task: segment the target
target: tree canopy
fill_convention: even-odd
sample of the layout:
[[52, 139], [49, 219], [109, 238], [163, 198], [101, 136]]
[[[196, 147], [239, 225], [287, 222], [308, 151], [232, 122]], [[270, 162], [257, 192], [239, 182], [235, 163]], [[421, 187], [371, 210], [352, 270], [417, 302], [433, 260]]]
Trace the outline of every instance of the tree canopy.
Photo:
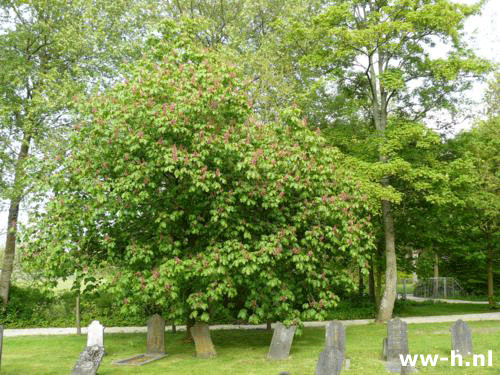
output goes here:
[[189, 317], [207, 321], [215, 308], [238, 308], [239, 317], [253, 323], [276, 319], [287, 321], [324, 318], [326, 309], [336, 305], [338, 293], [352, 285], [345, 266], [351, 264], [364, 266], [366, 256], [373, 245], [371, 214], [381, 190], [352, 170], [353, 164], [336, 149], [328, 146], [318, 131], [310, 130], [296, 108], [284, 109], [275, 123], [261, 124], [252, 114], [251, 84], [221, 52], [202, 48], [178, 35], [167, 42], [152, 43], [150, 50], [139, 63], [132, 67], [124, 82], [90, 100], [78, 99], [82, 117], [75, 129], [71, 152], [54, 183], [54, 197], [33, 233], [28, 262], [47, 257], [53, 273], [70, 264], [89, 272], [99, 266], [112, 265], [118, 267], [112, 288], [123, 297], [125, 305], [133, 309], [149, 304], [166, 310], [165, 316], [175, 321]]

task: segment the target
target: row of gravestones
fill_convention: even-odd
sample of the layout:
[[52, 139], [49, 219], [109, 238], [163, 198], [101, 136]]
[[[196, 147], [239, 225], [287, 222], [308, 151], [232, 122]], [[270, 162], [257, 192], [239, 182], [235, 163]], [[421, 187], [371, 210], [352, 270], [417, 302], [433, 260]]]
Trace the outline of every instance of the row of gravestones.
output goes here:
[[[384, 339], [382, 358], [387, 361], [387, 369], [391, 372], [395, 373], [406, 374], [414, 371], [415, 369], [408, 365], [402, 366], [400, 354], [404, 357], [409, 354], [407, 332], [407, 323], [399, 319], [391, 319], [387, 325], [387, 338]], [[460, 319], [451, 326], [451, 349], [457, 354], [466, 356], [473, 354], [472, 343], [472, 339], [471, 330], [467, 323]]]
[[[327, 323], [325, 331], [326, 337], [324, 350], [320, 354], [317, 366], [316, 375], [339, 375], [343, 367], [349, 368], [349, 360], [345, 358], [345, 327], [339, 321], [332, 321]], [[398, 319], [391, 319], [387, 325], [387, 336], [383, 343], [383, 359], [388, 362], [387, 369], [391, 372], [398, 372], [405, 374], [412, 372], [414, 368], [401, 366], [400, 355], [408, 355], [407, 323]], [[81, 353], [80, 357], [72, 371], [72, 375], [95, 375], [104, 354], [104, 327], [97, 321], [93, 321], [88, 328], [86, 349]], [[118, 365], [127, 365], [140, 366], [165, 357], [164, 335], [165, 331], [165, 322], [161, 316], [155, 314], [148, 320], [147, 331], [147, 349], [145, 354], [141, 354], [114, 362]], [[295, 332], [296, 326], [285, 327], [282, 323], [276, 323], [268, 355], [269, 359], [276, 360], [287, 359], [289, 354]], [[465, 321], [459, 320], [451, 327], [452, 349], [456, 354], [465, 355], [472, 355], [472, 343], [471, 330]], [[195, 344], [197, 356], [204, 358], [215, 356], [216, 352], [211, 339], [208, 324], [196, 323], [190, 330]], [[1, 362], [3, 331], [3, 326], [0, 325], [0, 367]]]
[[[137, 355], [124, 359], [113, 362], [115, 365], [136, 366], [141, 366], [165, 357], [165, 346], [164, 342], [165, 322], [161, 316], [155, 314], [148, 320], [147, 327], [147, 338], [146, 353]], [[97, 321], [93, 321], [88, 328], [86, 349], [81, 353], [79, 358], [72, 371], [72, 375], [95, 375], [98, 369], [104, 353], [104, 327]], [[195, 343], [197, 356], [204, 358], [215, 356], [216, 354], [213, 344], [211, 340], [208, 325], [201, 323], [196, 323], [190, 330]]]
[[[325, 348], [320, 354], [316, 370], [316, 375], [339, 375], [343, 367], [349, 369], [350, 361], [345, 356], [345, 329], [342, 323], [335, 321], [327, 322], [326, 329], [326, 335]], [[416, 370], [409, 366], [402, 366], [400, 354], [404, 357], [409, 354], [407, 332], [407, 323], [398, 319], [391, 319], [387, 325], [387, 336], [383, 342], [383, 352], [382, 357], [387, 362], [387, 369], [393, 373], [407, 374]], [[457, 320], [451, 328], [451, 348], [456, 354], [465, 355], [472, 355], [472, 339], [470, 327], [463, 320]], [[274, 359], [287, 359], [295, 327], [286, 328], [282, 326], [278, 325], [274, 333], [271, 348], [273, 348], [273, 343], [287, 342], [286, 350], [281, 350], [275, 352], [280, 357]], [[282, 346], [277, 345], [276, 348], [281, 348]], [[282, 374], [290, 375], [287, 372]]]
[[[337, 321], [331, 321], [326, 324], [325, 333], [326, 337], [324, 350], [320, 354], [317, 364], [316, 375], [339, 375], [343, 367], [349, 368], [349, 360], [345, 358], [345, 328], [343, 324]], [[293, 338], [296, 328], [295, 326], [286, 327], [280, 323], [277, 323], [272, 337], [270, 349], [268, 354], [268, 358], [278, 360], [288, 358]], [[290, 375], [287, 373], [283, 373], [279, 375]]]

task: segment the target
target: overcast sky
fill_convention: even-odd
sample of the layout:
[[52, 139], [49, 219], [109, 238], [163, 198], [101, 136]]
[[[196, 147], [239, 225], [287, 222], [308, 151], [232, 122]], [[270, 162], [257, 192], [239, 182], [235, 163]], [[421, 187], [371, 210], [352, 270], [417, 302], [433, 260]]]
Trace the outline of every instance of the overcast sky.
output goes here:
[[[466, 23], [465, 30], [470, 40], [470, 44], [476, 51], [479, 56], [490, 59], [500, 64], [500, 29], [497, 25], [500, 15], [500, 0], [489, 0], [484, 7], [481, 15], [470, 18]], [[7, 205], [1, 204], [0, 209], [5, 211], [0, 211], [0, 248], [3, 248], [5, 243], [5, 233], [7, 222]], [[471, 93], [476, 97], [475, 99], [480, 100], [483, 94], [484, 86], [479, 86]], [[474, 0], [454, 0], [457, 2], [471, 4], [477, 2]], [[28, 214], [23, 209], [20, 216], [21, 220], [26, 220]]]

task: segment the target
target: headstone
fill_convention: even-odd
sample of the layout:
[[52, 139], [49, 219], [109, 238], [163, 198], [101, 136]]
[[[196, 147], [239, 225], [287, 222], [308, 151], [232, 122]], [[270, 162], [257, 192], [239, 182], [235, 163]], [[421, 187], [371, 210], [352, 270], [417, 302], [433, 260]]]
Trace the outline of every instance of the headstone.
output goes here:
[[324, 351], [320, 353], [320, 356], [317, 365], [316, 371], [316, 375], [339, 375], [342, 369], [342, 365], [344, 353], [337, 348], [331, 346], [327, 346]]
[[452, 350], [455, 350], [455, 354], [466, 355], [472, 355], [473, 351], [472, 347], [472, 343], [471, 330], [467, 323], [460, 319], [454, 323], [451, 329]]
[[297, 327], [293, 325], [287, 328], [281, 322], [276, 323], [268, 355], [268, 358], [272, 360], [279, 360], [288, 359], [294, 335]]
[[343, 353], [345, 353], [345, 327], [341, 322], [337, 321], [331, 321], [327, 323], [325, 330], [326, 339], [325, 342], [325, 347], [333, 347], [337, 349]]
[[91, 347], [87, 347], [80, 355], [80, 357], [74, 368], [73, 367], [72, 375], [96, 375], [101, 361], [104, 354], [104, 348], [96, 345]]
[[[384, 339], [383, 352], [383, 356], [386, 361], [388, 361], [387, 368], [390, 372], [402, 372], [400, 355], [406, 356], [409, 352], [408, 348], [407, 329], [407, 323], [397, 318], [388, 321], [387, 326], [387, 330], [388, 334], [386, 339]], [[410, 372], [414, 370], [408, 367], [402, 371]]]
[[104, 330], [104, 326], [101, 325], [99, 321], [95, 320], [91, 322], [92, 323], [88, 326], [87, 335], [87, 347], [92, 347], [97, 346], [101, 348], [104, 348], [103, 338]]
[[198, 358], [208, 358], [216, 356], [216, 352], [213, 344], [211, 338], [208, 324], [199, 322], [196, 322], [194, 326], [190, 328], [191, 335], [192, 335], [195, 345], [196, 353]]
[[164, 340], [165, 336], [165, 322], [161, 316], [155, 313], [147, 322], [147, 346], [145, 354], [140, 354], [120, 360], [114, 361], [112, 364], [124, 366], [141, 366], [147, 364], [165, 357], [165, 344]]
[[148, 320], [147, 329], [147, 347], [146, 354], [165, 354], [165, 346], [164, 342], [165, 332], [165, 322], [163, 318], [159, 315], [155, 314]]
[[340, 374], [345, 356], [345, 327], [340, 321], [329, 321], [325, 328], [325, 347], [324, 351], [320, 353], [316, 371], [317, 375], [336, 374]]

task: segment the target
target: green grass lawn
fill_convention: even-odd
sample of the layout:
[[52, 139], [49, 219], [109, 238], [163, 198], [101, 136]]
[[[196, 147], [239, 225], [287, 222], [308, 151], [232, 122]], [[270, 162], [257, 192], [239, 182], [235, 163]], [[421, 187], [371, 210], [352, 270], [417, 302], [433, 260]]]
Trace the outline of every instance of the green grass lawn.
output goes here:
[[[100, 375], [122, 374], [209, 375], [277, 375], [282, 371], [288, 371], [293, 375], [314, 375], [317, 359], [324, 343], [324, 328], [306, 328], [301, 336], [295, 337], [289, 360], [275, 362], [267, 361], [266, 356], [272, 333], [264, 330], [251, 330], [213, 331], [212, 336], [218, 354], [216, 358], [206, 360], [194, 358], [194, 344], [185, 341], [185, 333], [167, 333], [164, 340], [168, 357], [141, 367], [126, 367], [112, 365], [113, 361], [144, 352], [146, 344], [146, 334], [105, 334], [106, 355], [99, 370]], [[4, 337], [1, 375], [65, 375], [69, 374], [86, 342], [85, 336], [39, 336], [35, 337]], [[347, 354], [351, 361], [351, 369], [344, 374], [358, 375], [387, 374], [383, 362], [379, 359], [383, 338], [386, 333], [385, 325], [348, 326], [346, 330]], [[500, 321], [470, 323], [473, 333], [474, 353], [487, 355], [487, 350], [493, 350], [493, 367], [452, 367], [446, 362], [441, 362], [435, 367], [423, 367], [420, 363], [418, 374], [440, 374], [487, 375], [500, 374]], [[438, 324], [409, 324], [409, 347], [412, 354], [450, 356], [450, 330], [451, 322]]]
[[490, 309], [487, 304], [478, 304], [456, 303], [437, 302], [429, 301], [422, 302], [408, 301], [398, 302], [394, 311], [394, 316], [402, 317], [421, 316], [453, 315], [459, 314], [482, 313], [495, 312], [495, 310]]

